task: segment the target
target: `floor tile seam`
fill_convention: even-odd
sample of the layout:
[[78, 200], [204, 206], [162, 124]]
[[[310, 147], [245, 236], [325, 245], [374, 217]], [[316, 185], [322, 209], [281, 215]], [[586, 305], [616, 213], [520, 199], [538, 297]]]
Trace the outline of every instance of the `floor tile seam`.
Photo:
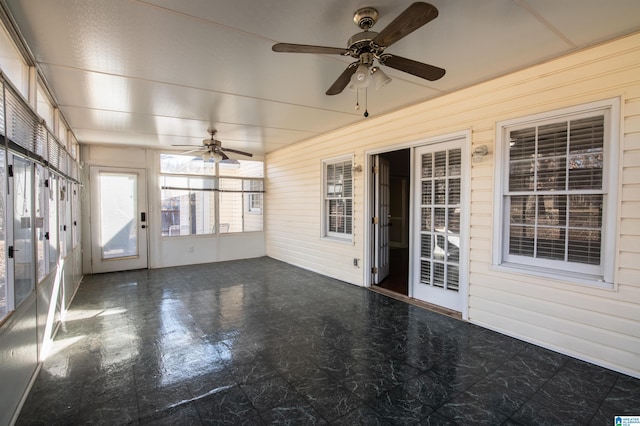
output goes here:
[[[307, 396], [300, 392], [294, 384], [289, 381], [286, 376], [280, 373], [280, 376], [296, 393], [299, 398], [306, 402], [323, 421], [328, 424], [330, 423], [322, 414], [320, 410], [313, 405]], [[241, 383], [237, 385], [241, 387], [244, 394], [250, 402], [252, 406], [256, 411], [263, 422], [267, 425], [267, 421], [263, 418], [263, 412], [259, 411], [255, 406], [247, 394], [242, 387]], [[278, 407], [270, 407], [269, 409], [265, 410], [265, 412], [270, 411]]]
[[136, 407], [138, 415], [137, 417], [138, 423], [141, 423], [142, 419], [142, 413], [140, 407], [140, 399], [138, 393], [138, 381], [134, 366], [135, 366], [135, 363], [131, 365], [133, 380], [133, 384], [136, 397]]
[[[306, 355], [301, 355], [301, 358], [313, 365], [318, 371], [322, 371], [330, 380], [334, 376], [329, 373], [323, 368], [322, 369], [320, 365], [313, 357]], [[261, 355], [264, 362], [271, 368], [276, 371], [281, 376], [290, 384], [291, 384], [286, 378], [287, 371], [285, 371], [280, 368], [274, 363], [263, 355]]]
[[[435, 408], [435, 410], [439, 409], [447, 403], [451, 401], [466, 392], [481, 381], [484, 378], [488, 377], [488, 375], [480, 379], [475, 380], [465, 386], [459, 390], [453, 393], [450, 397], [445, 400], [443, 400], [439, 407]], [[438, 382], [442, 385], [446, 385], [446, 383], [439, 377], [430, 376], [431, 379]]]
[[[540, 394], [545, 385], [551, 381], [562, 369], [569, 361], [567, 358], [551, 377], [538, 386], [535, 392], [531, 393], [531, 394], [519, 407], [514, 413], [509, 416], [510, 418], [520, 412], [526, 406], [531, 402], [538, 403], [553, 412], [555, 410], [542, 402], [540, 399], [535, 399], [536, 395]], [[603, 403], [600, 403], [597, 410], [595, 410], [593, 415], [589, 418], [589, 422], [584, 424], [590, 424], [590, 422], [598, 413]], [[593, 402], [597, 401], [589, 400]]]
[[[525, 344], [520, 350], [513, 354], [509, 357], [501, 361], [501, 363], [499, 364], [489, 372], [487, 376], [483, 377], [486, 378], [497, 373], [500, 368], [510, 361], [514, 359], [519, 356], [522, 352], [524, 352], [529, 344], [525, 342]], [[553, 373], [549, 378], [549, 379], [554, 376], [557, 372], [559, 368], [558, 366], [555, 371]], [[479, 355], [478, 356], [488, 361], [492, 361], [488, 359]]]
[[[390, 423], [384, 415], [384, 414], [379, 411], [376, 406], [371, 403], [378, 400], [384, 396], [390, 394], [393, 390], [402, 386], [401, 384], [395, 386], [391, 389], [379, 396], [375, 398], [371, 401], [364, 401], [365, 404], [371, 409], [378, 414], [379, 417]], [[426, 415], [418, 420], [413, 424], [418, 424], [429, 416], [437, 411], [433, 407], [414, 395], [414, 394], [402, 389], [400, 390], [405, 393], [419, 401], [422, 405], [428, 407], [431, 411]]]
[[[198, 415], [198, 417], [201, 423], [204, 424], [205, 420], [197, 402], [207, 396], [215, 394], [210, 391], [197, 398], [192, 398], [191, 402], [192, 402]], [[251, 401], [244, 392], [240, 389], [243, 393], [251, 405], [251, 406], [259, 416], [259, 412], [256, 410]], [[232, 388], [237, 386], [239, 389], [239, 384], [235, 381], [233, 385], [229, 385], [226, 391], [230, 391]]]
[[[406, 392], [415, 398], [419, 400], [424, 404], [428, 406], [433, 409], [433, 412], [435, 412], [447, 403], [451, 401], [466, 392], [467, 391], [466, 389], [454, 393], [450, 396], [447, 398], [442, 400], [438, 406], [431, 405], [424, 401], [420, 397], [415, 395], [415, 394], [408, 391], [404, 391]], [[440, 384], [444, 384], [441, 380], [437, 380]], [[403, 385], [399, 385], [397, 386], [401, 386]]]
[[[330, 424], [348, 415], [352, 412], [358, 409], [363, 405], [375, 412], [379, 417], [384, 419], [384, 416], [377, 410], [376, 410], [374, 405], [372, 404], [373, 400], [377, 400], [379, 397], [374, 398], [365, 400], [349, 390], [347, 387], [340, 383], [340, 387], [350, 395], [351, 397], [356, 399], [360, 403], [358, 407], [333, 420], [329, 422], [325, 419], [329, 425]], [[387, 393], [386, 391], [383, 395]]]
[[180, 407], [178, 410], [188, 407], [188, 404], [192, 404], [196, 411], [199, 420], [202, 421], [199, 412], [197, 411], [196, 404], [192, 401], [186, 401], [185, 403], [178, 405], [172, 406], [168, 406], [161, 409], [156, 410], [149, 414], [144, 416], [140, 415], [138, 417], [138, 424], [144, 425], [145, 424], [153, 424], [154, 421], [166, 418], [172, 414], [170, 411], [174, 408]]
[[[418, 426], [422, 424], [420, 423], [424, 421], [427, 419], [431, 416], [436, 413], [436, 410], [432, 407], [427, 404], [432, 410], [430, 413], [421, 418], [416, 422], [412, 425]], [[454, 420], [442, 415], [441, 413], [436, 414], [441, 417], [445, 418], [454, 425], [459, 425], [459, 423], [454, 421]]]
[[[536, 392], [532, 397], [536, 394], [556, 377], [573, 358], [567, 357], [562, 364], [558, 366], [552, 375], [540, 385]], [[606, 396], [613, 388], [618, 379], [617, 377], [613, 382], [613, 383], [609, 390], [605, 396], [602, 402], [606, 399]], [[561, 389], [567, 391], [572, 392], [572, 389], [566, 389], [561, 386], [557, 386]]]
[[[591, 403], [592, 403], [600, 408], [606, 399], [606, 395], [608, 395], [608, 392], [602, 400], [590, 398], [588, 397], [583, 397], [584, 401]], [[536, 393], [540, 390], [541, 390], [543, 386], [541, 386], [537, 389]], [[570, 392], [566, 389], [561, 387], [562, 390]], [[575, 394], [576, 393], [571, 391], [571, 393]]]
[[[492, 371], [495, 373], [504, 365], [508, 362], [517, 358], [521, 354], [527, 350], [528, 347], [536, 346], [530, 343], [524, 342], [525, 344], [521, 349], [503, 362]], [[568, 361], [569, 360], [564, 360], [561, 364], [553, 368], [552, 372], [548, 378], [544, 379], [542, 383], [536, 388], [536, 392], [549, 382], [561, 370]], [[535, 358], [531, 356], [525, 355], [526, 358], [535, 359]], [[548, 364], [546, 361], [544, 364]]]
[[619, 375], [613, 382], [604, 396], [602, 400], [602, 401], [599, 402], [597, 410], [594, 413], [589, 420], [588, 424], [592, 424], [591, 423], [601, 411], [604, 405], [607, 398], [620, 379]]
[[[254, 405], [253, 401], [243, 387], [251, 384], [243, 384], [237, 383], [240, 389], [251, 404], [251, 405], [265, 424], [267, 421], [263, 418], [263, 413], [271, 411], [274, 409], [278, 408], [278, 406], [271, 406], [266, 409], [262, 411], [258, 409], [259, 408]], [[289, 399], [284, 400], [286, 401], [281, 401], [281, 403], [293, 402], [296, 398], [300, 398], [306, 401], [305, 397], [299, 393], [297, 389], [287, 381], [286, 377], [282, 377], [285, 382], [295, 391], [295, 395], [294, 395]]]
[[[330, 424], [345, 416], [339, 417], [330, 421], [326, 418], [322, 412], [317, 406], [313, 404], [309, 397], [305, 394], [299, 391], [297, 387], [292, 383], [289, 382], [285, 376], [285, 379], [296, 391], [314, 410], [327, 424]], [[337, 382], [338, 386], [343, 390], [348, 393], [351, 397], [356, 399], [370, 408], [372, 408], [370, 404], [362, 399], [345, 386], [343, 381], [339, 381], [341, 382]], [[332, 380], [332, 376], [327, 373], [323, 371], [329, 380]]]
[[[298, 392], [297, 388], [294, 385], [291, 381], [287, 379], [287, 372], [279, 368], [279, 367], [262, 355], [260, 355], [263, 362], [272, 370], [273, 370], [273, 374], [272, 374], [267, 377], [276, 376], [282, 379], [290, 386]], [[251, 383], [244, 383], [247, 384], [253, 384]], [[231, 373], [235, 377], [236, 376]], [[252, 382], [255, 383], [257, 382]]]
[[[534, 392], [531, 392], [529, 396], [524, 399], [512, 412], [508, 412], [504, 410], [496, 409], [492, 409], [498, 412], [505, 415], [508, 419], [517, 413], [528, 403], [531, 398], [539, 389], [538, 387]], [[467, 389], [463, 392], [473, 399], [479, 402], [479, 398], [477, 397]]]

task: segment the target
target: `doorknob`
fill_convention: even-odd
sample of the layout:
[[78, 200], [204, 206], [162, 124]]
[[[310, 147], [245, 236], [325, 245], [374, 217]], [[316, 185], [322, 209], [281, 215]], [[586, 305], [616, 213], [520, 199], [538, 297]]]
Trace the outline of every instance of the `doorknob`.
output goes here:
[[146, 225], [142, 225], [141, 228], [144, 229], [146, 228]]

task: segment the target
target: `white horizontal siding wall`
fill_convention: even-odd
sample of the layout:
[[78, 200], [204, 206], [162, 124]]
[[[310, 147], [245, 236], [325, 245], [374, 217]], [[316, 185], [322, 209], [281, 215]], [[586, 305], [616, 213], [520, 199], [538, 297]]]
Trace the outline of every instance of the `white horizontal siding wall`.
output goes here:
[[[355, 284], [363, 285], [365, 274], [360, 267], [353, 267], [353, 258], [359, 258], [361, 267], [370, 250], [364, 247], [366, 189], [364, 185], [364, 172], [354, 174], [354, 244], [342, 244], [322, 239], [322, 159], [353, 154], [355, 163], [365, 165], [365, 152], [471, 129], [472, 146], [488, 145], [490, 154], [480, 163], [472, 163], [469, 286], [469, 320], [492, 329], [640, 377], [640, 33], [627, 37], [564, 57], [383, 116], [364, 119], [359, 123], [274, 152], [267, 156], [267, 183], [265, 224], [267, 251], [269, 256]], [[617, 219], [619, 234], [616, 254], [616, 281], [613, 289], [600, 289], [568, 282], [516, 274], [492, 269], [494, 177], [494, 155], [496, 122], [615, 97], [622, 101], [619, 204]], [[394, 90], [391, 85], [382, 90]]]

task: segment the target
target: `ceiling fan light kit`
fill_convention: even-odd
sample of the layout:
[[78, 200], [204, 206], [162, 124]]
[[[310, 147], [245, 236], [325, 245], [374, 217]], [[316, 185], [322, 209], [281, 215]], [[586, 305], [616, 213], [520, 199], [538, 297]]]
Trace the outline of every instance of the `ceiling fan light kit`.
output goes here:
[[[377, 90], [388, 84], [391, 80], [382, 70], [379, 66], [374, 66], [374, 62], [399, 70], [430, 81], [434, 81], [443, 77], [446, 71], [442, 68], [383, 52], [385, 49], [437, 17], [439, 12], [436, 7], [428, 3], [422, 2], [415, 2], [408, 7], [379, 33], [370, 30], [377, 21], [379, 16], [378, 11], [372, 7], [362, 7], [354, 13], [353, 22], [363, 30], [349, 39], [347, 48], [341, 48], [287, 43], [276, 43], [271, 49], [276, 52], [329, 54], [338, 54], [344, 56], [350, 56], [358, 60], [351, 63], [326, 92], [327, 96], [341, 93], [347, 86], [352, 90], [362, 88], [367, 89], [369, 83], [373, 82]], [[357, 102], [356, 109], [360, 109]], [[365, 110], [365, 117], [369, 115]]]

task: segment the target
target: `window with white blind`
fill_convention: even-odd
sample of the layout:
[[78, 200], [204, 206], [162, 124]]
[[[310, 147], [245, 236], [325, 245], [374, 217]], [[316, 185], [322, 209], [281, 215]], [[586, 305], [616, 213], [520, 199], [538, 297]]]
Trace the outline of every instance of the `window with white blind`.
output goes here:
[[328, 237], [333, 237], [347, 239], [351, 239], [353, 231], [353, 181], [352, 172], [353, 162], [351, 158], [347, 159], [342, 158], [337, 160], [328, 160], [323, 163], [324, 167], [324, 187], [323, 191], [324, 201], [324, 235]]
[[498, 149], [502, 155], [497, 175], [500, 198], [496, 204], [498, 222], [495, 229], [501, 229], [502, 235], [494, 252], [500, 255], [495, 263], [539, 273], [555, 275], [572, 275], [582, 280], [611, 283], [613, 270], [610, 253], [615, 241], [614, 222], [617, 167], [616, 144], [611, 140], [617, 134], [614, 129], [618, 119], [616, 102], [611, 101], [499, 124], [498, 131]]

